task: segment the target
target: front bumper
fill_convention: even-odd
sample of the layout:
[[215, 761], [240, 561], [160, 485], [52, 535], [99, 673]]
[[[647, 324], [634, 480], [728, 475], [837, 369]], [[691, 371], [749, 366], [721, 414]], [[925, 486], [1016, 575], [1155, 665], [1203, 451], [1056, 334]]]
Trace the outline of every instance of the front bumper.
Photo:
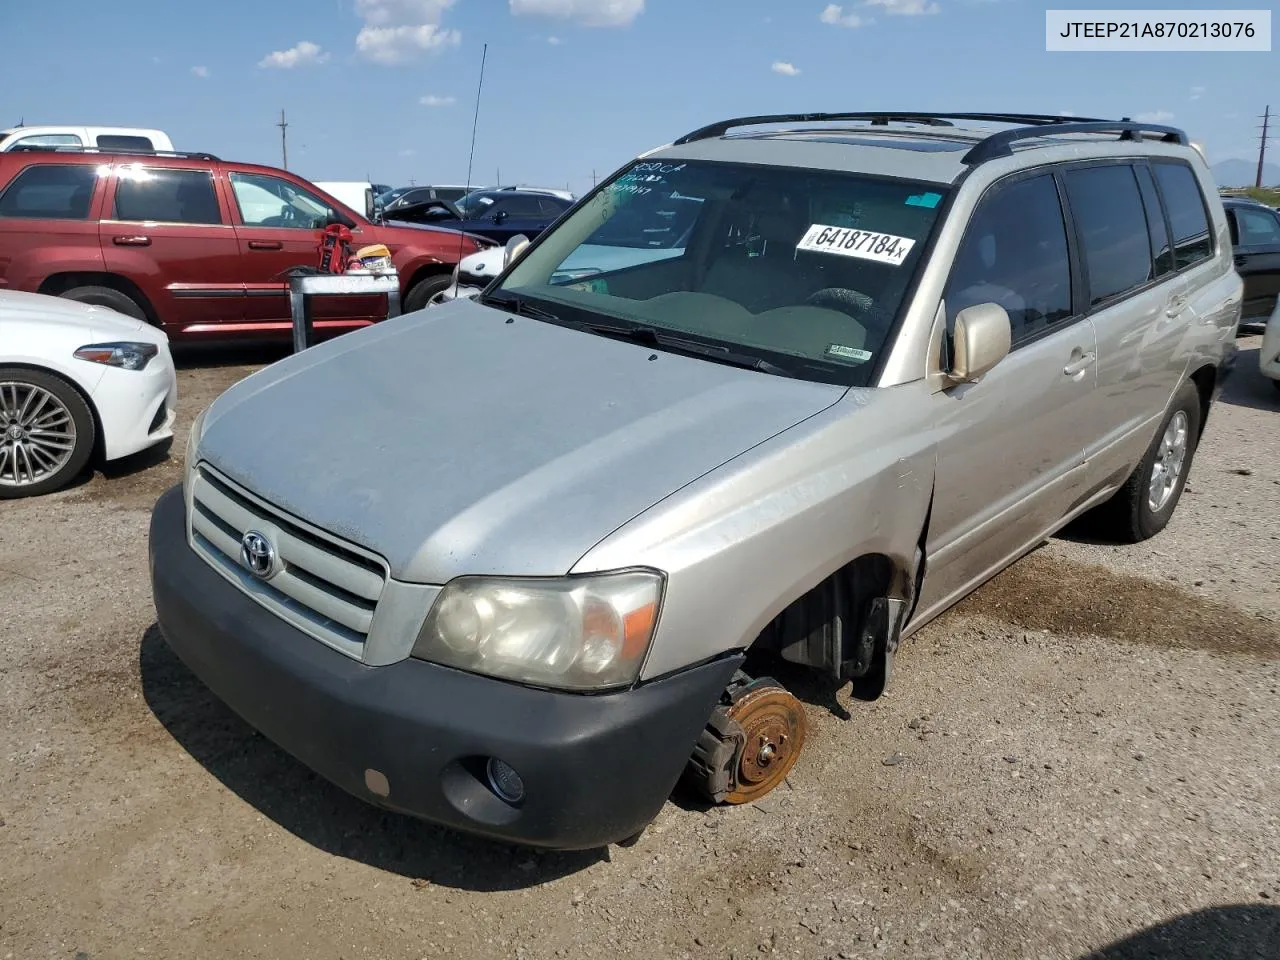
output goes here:
[[173, 425], [176, 418], [177, 384], [175, 368], [166, 344], [159, 353], [141, 372], [108, 367], [92, 393], [92, 398], [101, 422], [104, 460], [111, 461], [136, 453], [173, 437]]
[[1259, 364], [1261, 373], [1266, 377], [1275, 380], [1280, 380], [1280, 307], [1279, 305], [1267, 323], [1259, 353]]
[[[378, 667], [366, 666], [307, 637], [243, 594], [196, 555], [186, 541], [181, 490], [175, 487], [161, 497], [153, 512], [150, 536], [150, 568], [159, 623], [167, 642], [193, 673], [243, 719], [307, 766], [350, 793], [376, 805], [491, 838], [556, 849], [589, 849], [631, 837], [654, 818], [671, 792], [712, 709], [742, 658], [728, 657], [622, 692], [589, 696], [537, 690], [414, 660]], [[507, 804], [488, 787], [484, 769], [487, 757], [501, 758], [519, 773], [527, 791], [520, 805]]]

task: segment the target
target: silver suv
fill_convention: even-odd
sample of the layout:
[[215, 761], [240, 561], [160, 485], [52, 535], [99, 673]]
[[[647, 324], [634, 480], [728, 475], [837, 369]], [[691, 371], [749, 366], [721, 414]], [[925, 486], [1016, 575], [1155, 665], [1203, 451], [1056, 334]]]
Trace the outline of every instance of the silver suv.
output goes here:
[[228, 390], [194, 424], [183, 485], [158, 501], [151, 526], [151, 568], [159, 622], [172, 648], [228, 705], [302, 762], [366, 801], [473, 832], [545, 847], [586, 848], [632, 837], [652, 819], [682, 775], [715, 802], [746, 802], [767, 792], [792, 770], [805, 740], [805, 710], [768, 672], [779, 660], [808, 665], [870, 700], [885, 689], [899, 642], [1075, 517], [1094, 510], [1117, 540], [1135, 542], [1160, 532], [1175, 509], [1212, 401], [1232, 358], [1242, 296], [1222, 206], [1202, 157], [1176, 128], [1019, 115], [853, 114], [749, 117], [704, 128], [627, 164], [509, 263], [481, 294], [349, 334], [272, 365]]

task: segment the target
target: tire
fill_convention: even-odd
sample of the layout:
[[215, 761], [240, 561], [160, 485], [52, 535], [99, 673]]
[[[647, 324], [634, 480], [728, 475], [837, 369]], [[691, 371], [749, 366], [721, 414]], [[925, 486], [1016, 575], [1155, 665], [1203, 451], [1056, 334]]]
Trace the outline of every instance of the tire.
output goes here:
[[1280, 379], [1276, 379], [1270, 381], [1273, 387], [1278, 391], [1280, 391]]
[[[1098, 531], [1105, 537], [1125, 543], [1137, 543], [1153, 537], [1166, 527], [1178, 504], [1191, 468], [1200, 433], [1202, 415], [1200, 393], [1192, 382], [1183, 384], [1146, 453], [1125, 484], [1097, 513]], [[1156, 472], [1160, 470], [1168, 478], [1170, 459], [1177, 447], [1179, 434], [1183, 436], [1182, 456], [1171, 483], [1166, 482], [1164, 490], [1153, 491]]]
[[64, 487], [84, 470], [93, 451], [96, 437], [94, 418], [86, 402], [74, 387], [54, 374], [24, 368], [0, 366], [0, 499], [13, 499], [46, 494]]
[[443, 276], [431, 276], [417, 282], [409, 291], [404, 298], [402, 309], [402, 313], [412, 313], [423, 309], [427, 307], [431, 298], [449, 286], [451, 279], [447, 274]]
[[113, 288], [102, 286], [80, 286], [68, 290], [58, 295], [63, 298], [79, 302], [107, 307], [125, 315], [136, 319], [146, 321], [148, 317], [142, 307], [130, 296]]

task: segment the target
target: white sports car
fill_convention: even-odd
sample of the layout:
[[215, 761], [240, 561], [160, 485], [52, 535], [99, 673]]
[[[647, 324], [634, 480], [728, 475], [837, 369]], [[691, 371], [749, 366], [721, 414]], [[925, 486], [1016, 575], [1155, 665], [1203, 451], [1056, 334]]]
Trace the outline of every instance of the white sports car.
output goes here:
[[0, 290], [0, 499], [40, 495], [63, 487], [83, 471], [92, 459], [111, 462], [171, 438], [177, 392], [176, 375], [166, 335], [160, 330], [109, 309], [37, 294]]

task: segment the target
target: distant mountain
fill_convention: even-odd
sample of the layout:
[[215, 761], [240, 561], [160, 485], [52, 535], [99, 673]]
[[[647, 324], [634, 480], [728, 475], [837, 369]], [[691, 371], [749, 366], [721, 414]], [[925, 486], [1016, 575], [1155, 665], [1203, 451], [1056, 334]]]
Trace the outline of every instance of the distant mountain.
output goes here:
[[[1212, 165], [1211, 170], [1219, 187], [1233, 187], [1254, 186], [1257, 168], [1256, 162], [1238, 159], [1227, 159]], [[1264, 186], [1272, 186], [1280, 184], [1280, 165], [1264, 163], [1262, 181]]]

